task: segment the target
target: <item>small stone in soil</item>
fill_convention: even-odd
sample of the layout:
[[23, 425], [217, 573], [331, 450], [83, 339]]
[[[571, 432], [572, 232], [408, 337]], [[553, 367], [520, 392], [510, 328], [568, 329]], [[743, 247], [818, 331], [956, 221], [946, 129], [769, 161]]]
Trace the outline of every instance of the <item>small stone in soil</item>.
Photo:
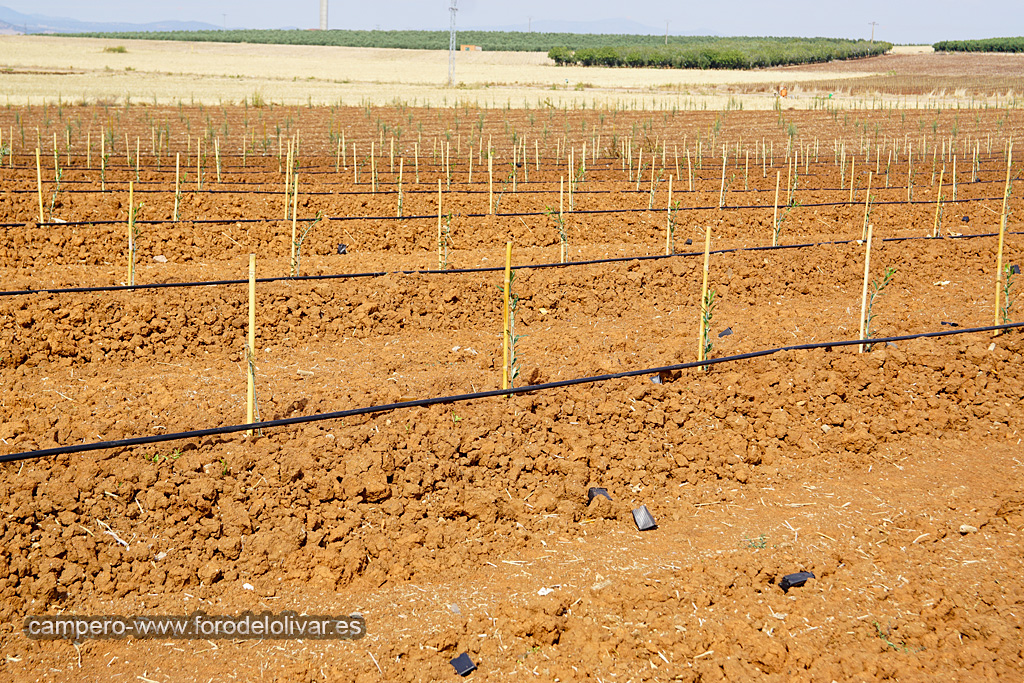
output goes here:
[[972, 533], [976, 533], [978, 531], [977, 527], [965, 524], [960, 526], [959, 530], [960, 534], [964, 535]]
[[454, 659], [450, 660], [450, 664], [455, 668], [457, 674], [461, 676], [466, 676], [477, 668], [467, 653], [464, 652]]
[[813, 572], [805, 571], [800, 572], [784, 576], [779, 585], [786, 592], [793, 587], [802, 587], [808, 579], [816, 578]]

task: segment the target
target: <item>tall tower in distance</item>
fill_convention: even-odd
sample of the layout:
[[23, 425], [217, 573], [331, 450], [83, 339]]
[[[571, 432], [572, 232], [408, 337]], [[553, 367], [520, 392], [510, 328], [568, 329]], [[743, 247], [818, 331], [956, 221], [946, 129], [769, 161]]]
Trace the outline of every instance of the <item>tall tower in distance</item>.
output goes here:
[[320, 0], [320, 30], [324, 31], [328, 30], [328, 0]]

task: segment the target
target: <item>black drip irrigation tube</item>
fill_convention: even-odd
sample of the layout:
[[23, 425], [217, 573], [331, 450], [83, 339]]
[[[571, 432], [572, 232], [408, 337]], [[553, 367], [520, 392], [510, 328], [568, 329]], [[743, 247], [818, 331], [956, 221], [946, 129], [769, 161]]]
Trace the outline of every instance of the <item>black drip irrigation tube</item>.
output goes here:
[[[240, 285], [249, 283], [247, 279], [159, 283], [135, 285], [121, 285], [0, 291], [0, 297], [23, 296], [37, 294], [89, 293], [216, 286]], [[388, 275], [454, 275], [505, 271], [503, 266], [439, 270], [427, 269], [298, 276], [285, 276], [255, 279], [259, 283], [288, 282], [305, 282], [382, 277]], [[666, 255], [628, 256], [560, 263], [525, 264], [514, 266], [512, 270], [534, 270], [563, 268], [638, 261], [649, 261], [673, 258], [682, 258], [702, 256], [704, 252], [682, 252]], [[710, 254], [719, 254], [792, 250], [853, 244], [862, 241], [855, 239], [770, 246], [740, 247], [712, 250]], [[881, 243], [926, 240], [963, 240], [998, 236], [998, 233], [980, 233], [945, 237], [914, 236], [883, 238]], [[1005, 235], [1023, 235], [1024, 231], [1006, 231]]]
[[[194, 190], [183, 189], [182, 193], [193, 195], [232, 195], [236, 194], [269, 195], [281, 196], [282, 191], [271, 189], [251, 189], [255, 186], [264, 187], [273, 183], [259, 183], [223, 182], [216, 184], [218, 188], [235, 185], [237, 189], [216, 189]], [[302, 196], [368, 196], [397, 194], [397, 183], [378, 182], [378, 186], [395, 188], [389, 192], [378, 192], [357, 190], [335, 191], [303, 191]], [[575, 195], [581, 196], [617, 193], [621, 194], [644, 195], [649, 194], [649, 188], [618, 190], [574, 190]], [[114, 192], [125, 192], [125, 187], [117, 187], [115, 182], [111, 181], [107, 190], [84, 189], [64, 192], [69, 195], [108, 194]], [[156, 181], [143, 181], [135, 185], [135, 192], [140, 195], [147, 194], [167, 195], [169, 191], [165, 189], [147, 189], [145, 185], [163, 185]], [[458, 189], [458, 186], [476, 187], [480, 185], [460, 182], [454, 182], [449, 185], [461, 195], [488, 195], [490, 190]], [[801, 192], [842, 192], [848, 189], [843, 187], [802, 187]], [[740, 189], [732, 190], [730, 194], [770, 193], [774, 191], [770, 188]], [[414, 189], [402, 190], [405, 194], [434, 196], [436, 189]], [[1001, 183], [999, 179], [977, 180], [961, 184], [967, 186]], [[526, 189], [518, 191], [514, 194], [549, 194], [553, 190]], [[10, 189], [9, 194], [37, 194], [37, 188]], [[554, 183], [547, 179], [546, 181], [519, 181], [519, 187]], [[907, 186], [891, 185], [877, 190], [904, 190]], [[622, 183], [617, 180], [599, 181], [589, 181], [592, 186], [602, 183]], [[91, 183], [94, 181], [63, 181], [62, 185]], [[695, 177], [695, 181], [715, 181], [716, 177]], [[679, 190], [682, 195], [700, 192], [702, 190]], [[923, 201], [891, 202], [911, 204], [934, 202]], [[955, 200], [949, 199], [945, 203], [977, 200]], [[838, 202], [830, 205], [850, 204], [850, 202]], [[803, 174], [804, 178], [817, 174]]]
[[[258, 218], [254, 219], [236, 218], [232, 219], [194, 219], [190, 220], [156, 219], [135, 221], [136, 225], [162, 225], [171, 224], [222, 225], [284, 222], [282, 218]], [[402, 221], [436, 219], [436, 214], [401, 216], [324, 216], [324, 220], [335, 222], [362, 221]], [[595, 209], [567, 211], [566, 215], [599, 215], [655, 212], [660, 213], [664, 209], [630, 208], [620, 209]], [[94, 220], [90, 221], [48, 222], [34, 223], [39, 227], [55, 227], [59, 226], [74, 227], [102, 225], [124, 225], [126, 220]], [[745, 210], [766, 210], [774, 207], [756, 205], [737, 205], [680, 207], [680, 211]], [[515, 217], [548, 216], [548, 211], [531, 211], [533, 212], [455, 214], [460, 218]], [[934, 200], [891, 200], [873, 202], [871, 206], [934, 205]], [[822, 202], [816, 203], [799, 204], [798, 208], [812, 208], [842, 206], [862, 206], [860, 202]], [[1002, 197], [980, 197], [944, 201], [942, 205], [989, 201], [1001, 201]], [[27, 227], [29, 222], [0, 223], [0, 227]], [[295, 220], [308, 221], [313, 219], [308, 217]], [[646, 194], [645, 190], [638, 194]]]
[[631, 371], [563, 380], [502, 390], [495, 390], [423, 399], [260, 422], [102, 442], [97, 442], [0, 455], [0, 463], [19, 461], [84, 452], [122, 448], [228, 434], [251, 430], [266, 429], [389, 412], [405, 409], [456, 403], [487, 398], [516, 395], [567, 387], [696, 368], [763, 357], [782, 352], [871, 344], [893, 343], [923, 338], [932, 338], [973, 333], [980, 333], [1024, 328], [1024, 322], [994, 326], [938, 331], [882, 338], [820, 342], [767, 349], [732, 356]]

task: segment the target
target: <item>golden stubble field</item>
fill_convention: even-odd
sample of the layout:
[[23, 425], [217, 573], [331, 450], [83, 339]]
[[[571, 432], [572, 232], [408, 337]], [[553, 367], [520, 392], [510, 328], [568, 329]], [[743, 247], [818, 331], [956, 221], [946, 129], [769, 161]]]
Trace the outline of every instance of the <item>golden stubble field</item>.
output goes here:
[[[544, 53], [479, 52], [458, 54], [456, 64], [456, 88], [446, 88], [448, 57], [445, 51], [118, 40], [32, 36], [0, 36], [0, 101], [16, 105], [53, 101], [124, 102], [127, 97], [138, 103], [238, 103], [257, 94], [265, 100], [287, 104], [389, 104], [396, 100], [438, 106], [462, 100], [485, 106], [571, 106], [670, 107], [710, 109], [738, 108], [741, 97], [745, 109], [768, 109], [775, 105], [772, 90], [777, 83], [798, 84], [822, 79], [821, 71], [805, 70], [716, 71], [555, 67]], [[864, 70], [830, 74], [830, 78], [846, 80], [869, 77], [879, 72], [865, 59]], [[790, 98], [790, 105], [801, 109], [813, 105], [809, 94], [804, 100]], [[127, 53], [103, 52], [107, 47], [125, 46]]]

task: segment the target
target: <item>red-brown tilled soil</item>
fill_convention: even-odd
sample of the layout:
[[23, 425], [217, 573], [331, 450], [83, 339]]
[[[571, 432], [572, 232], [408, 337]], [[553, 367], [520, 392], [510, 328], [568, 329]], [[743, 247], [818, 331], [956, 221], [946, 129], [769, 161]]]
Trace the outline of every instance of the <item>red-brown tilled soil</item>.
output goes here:
[[[1, 464], [0, 678], [12, 680], [455, 680], [449, 659], [468, 651], [482, 680], [1019, 680], [1024, 674], [1021, 535], [1024, 530], [1021, 334], [1015, 331], [880, 343], [864, 355], [848, 345], [784, 353], [669, 373], [656, 385], [650, 375], [267, 429], [261, 435], [225, 434]], [[1006, 176], [1005, 143], [1022, 128], [1018, 111], [652, 112], [148, 107], [0, 110], [4, 144], [15, 143], [0, 172], [0, 269], [5, 291], [117, 286], [127, 281], [128, 181], [139, 209], [136, 285], [246, 279], [250, 252], [264, 281], [257, 284], [256, 392], [261, 419], [274, 420], [501, 387], [501, 270], [428, 274], [437, 267], [437, 181], [443, 180], [448, 269], [501, 268], [509, 239], [515, 265], [557, 263], [559, 184], [587, 141], [587, 166], [566, 216], [569, 260], [622, 260], [516, 271], [518, 386], [690, 362], [696, 359], [705, 230], [711, 229], [712, 359], [783, 346], [858, 338], [864, 263], [865, 196], [870, 181], [873, 283], [896, 270], [872, 306], [875, 338], [993, 324], [998, 238]], [[245, 423], [247, 286], [236, 284], [0, 296], [0, 455]], [[308, 614], [364, 614], [369, 634], [361, 640], [33, 641], [21, 632], [26, 614], [223, 615], [288, 610]], [[282, 144], [299, 131], [298, 234], [322, 215], [300, 247], [302, 275], [375, 273], [369, 277], [288, 279], [292, 220], [284, 218]], [[1017, 189], [1011, 193], [1003, 264], [1023, 261]], [[636, 260], [665, 253], [669, 174], [673, 176], [675, 257]], [[201, 192], [195, 174], [197, 137], [222, 153], [205, 156]], [[659, 528], [638, 533], [630, 511], [647, 505]], [[778, 172], [780, 244], [805, 247], [770, 250]], [[174, 153], [181, 153], [180, 221], [174, 222]], [[816, 577], [783, 593], [781, 577], [803, 569]], [[492, 216], [485, 154], [489, 139], [495, 150]], [[36, 125], [40, 128], [43, 222], [35, 170]], [[787, 147], [800, 149], [793, 198]], [[450, 182], [437, 140], [452, 142]], [[586, 501], [590, 486], [606, 487], [613, 500]], [[370, 185], [372, 139], [379, 186]], [[397, 218], [400, 157], [403, 218]]]

